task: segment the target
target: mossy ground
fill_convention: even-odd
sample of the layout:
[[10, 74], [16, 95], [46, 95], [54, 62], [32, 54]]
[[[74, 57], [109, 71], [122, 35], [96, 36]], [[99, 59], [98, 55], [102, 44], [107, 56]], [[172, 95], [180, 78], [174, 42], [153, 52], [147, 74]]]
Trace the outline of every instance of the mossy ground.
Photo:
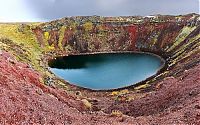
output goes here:
[[[42, 51], [38, 44], [37, 43], [34, 35], [31, 31], [31, 29], [26, 29], [20, 32], [20, 25], [22, 24], [0, 24], [0, 39], [8, 39], [10, 40], [10, 44], [8, 45], [7, 46], [5, 41], [5, 43], [3, 43], [0, 41], [1, 48], [6, 50], [9, 51], [10, 51], [9, 48], [10, 48], [12, 53], [15, 57], [21, 61], [23, 61], [30, 64], [36, 69], [40, 71], [42, 71], [42, 69], [40, 65], [39, 64], [39, 60], [40, 60], [42, 55]], [[23, 51], [23, 52], [19, 54], [19, 51], [15, 49], [12, 49], [16, 46], [20, 47], [19, 50], [22, 49]], [[4, 46], [3, 48], [1, 47]], [[34, 25], [36, 25], [35, 23]]]
[[[43, 60], [43, 55], [48, 52], [55, 48], [47, 46], [45, 48], [41, 48], [37, 41], [35, 36], [33, 32], [32, 31], [32, 27], [34, 27], [40, 24], [41, 23], [30, 23], [26, 24], [10, 23], [3, 23], [1, 24], [0, 25], [0, 49], [5, 50], [9, 52], [13, 55], [14, 55], [17, 60], [28, 64], [35, 70], [42, 74], [43, 77], [47, 76], [51, 77], [53, 76], [46, 68], [45, 62]], [[45, 83], [44, 82], [43, 78], [41, 78], [41, 82]], [[62, 86], [64, 84], [60, 82], [59, 82]]]

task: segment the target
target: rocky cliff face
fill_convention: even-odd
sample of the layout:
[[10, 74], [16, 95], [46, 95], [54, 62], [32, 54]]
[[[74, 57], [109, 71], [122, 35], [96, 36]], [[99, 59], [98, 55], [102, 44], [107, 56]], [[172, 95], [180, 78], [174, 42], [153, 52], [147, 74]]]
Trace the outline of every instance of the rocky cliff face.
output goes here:
[[189, 15], [177, 16], [160, 16], [162, 15], [143, 17], [101, 17], [97, 16], [81, 17], [76, 17], [64, 18], [60, 20], [56, 20], [48, 23], [44, 23], [40, 25], [33, 29], [38, 41], [42, 47], [46, 46], [50, 46], [54, 48], [54, 53], [61, 54], [65, 53], [70, 54], [89, 53], [100, 52], [123, 51], [145, 51], [158, 54], [159, 55], [166, 59], [166, 69], [156, 76], [153, 80], [159, 79], [163, 78], [167, 76], [176, 75], [200, 62], [200, 20], [200, 16], [196, 14], [187, 14]]

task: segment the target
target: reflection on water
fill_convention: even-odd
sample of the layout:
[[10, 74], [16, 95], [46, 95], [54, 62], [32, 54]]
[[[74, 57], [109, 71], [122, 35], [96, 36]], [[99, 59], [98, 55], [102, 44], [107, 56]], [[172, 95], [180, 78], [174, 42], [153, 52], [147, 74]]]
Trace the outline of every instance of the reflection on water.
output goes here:
[[144, 80], [149, 77], [155, 74], [158, 70], [162, 64], [162, 62], [160, 58], [147, 54], [137, 53], [115, 54], [107, 54], [85, 55], [73, 56], [63, 57], [59, 57], [54, 60], [49, 61], [49, 65], [52, 72], [73, 84], [83, 87], [97, 90], [112, 89], [119, 88], [131, 85]]

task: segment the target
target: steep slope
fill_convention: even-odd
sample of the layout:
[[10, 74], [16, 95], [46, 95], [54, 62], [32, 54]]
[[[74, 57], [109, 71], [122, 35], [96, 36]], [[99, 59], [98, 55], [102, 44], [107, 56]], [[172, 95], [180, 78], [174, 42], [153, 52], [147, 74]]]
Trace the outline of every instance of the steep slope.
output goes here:
[[43, 48], [47, 46], [53, 47], [54, 54], [59, 55], [63, 55], [85, 53], [106, 52], [121, 51], [143, 51], [148, 52], [155, 53], [163, 57], [166, 61], [166, 69], [151, 80], [154, 81], [157, 79], [161, 79], [167, 76], [173, 76], [177, 75], [185, 70], [198, 63], [200, 59], [199, 55], [200, 53], [200, 19], [199, 15], [193, 14], [190, 14], [182, 16], [161, 16], [161, 15], [150, 17], [118, 17], [114, 18], [110, 17], [76, 17], [66, 18], [42, 24], [33, 29], [39, 43]]
[[[200, 16], [196, 14], [187, 14], [189, 15], [171, 16], [166, 16], [159, 15], [147, 17], [100, 17], [96, 16], [82, 17], [71, 17], [46, 23], [14, 24], [0, 24], [0, 108], [0, 124], [89, 124], [184, 124], [199, 124], [200, 120], [200, 22]], [[58, 56], [66, 56], [72, 54], [77, 54], [103, 52], [122, 52], [125, 51], [131, 51], [148, 52], [158, 54], [166, 60], [166, 66], [154, 76], [139, 84], [118, 90], [104, 91], [92, 91], [74, 86], [57, 77], [48, 70], [48, 60]]]

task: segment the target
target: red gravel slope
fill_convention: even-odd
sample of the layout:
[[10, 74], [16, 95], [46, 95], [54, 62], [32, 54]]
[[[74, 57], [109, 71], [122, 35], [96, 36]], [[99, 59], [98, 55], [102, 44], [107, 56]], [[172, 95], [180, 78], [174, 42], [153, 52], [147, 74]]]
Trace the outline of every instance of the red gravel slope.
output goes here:
[[110, 107], [110, 110], [115, 109], [115, 105], [121, 111], [130, 116], [124, 116], [116, 117], [99, 112], [82, 112], [87, 109], [80, 100], [72, 96], [68, 95], [63, 91], [56, 88], [55, 89], [42, 85], [39, 80], [40, 76], [38, 73], [25, 64], [18, 62], [6, 52], [1, 52], [0, 57], [0, 124], [4, 125], [8, 124], [26, 124], [24, 125], [32, 124], [73, 124], [77, 125], [86, 124], [124, 124], [185, 124], [199, 124], [200, 122], [200, 65], [197, 66], [185, 72], [177, 79], [171, 77], [166, 79], [160, 83], [160, 87], [158, 89], [139, 100], [134, 100], [128, 103], [124, 103], [116, 104]]
[[[51, 124], [55, 125], [62, 124], [81, 124], [85, 123], [86, 124], [93, 123], [97, 121], [100, 125], [107, 121], [103, 116], [105, 114], [97, 113], [100, 115], [94, 114], [90, 115], [81, 113], [77, 110], [84, 111], [84, 106], [80, 101], [73, 97], [66, 94], [64, 91], [47, 87], [41, 84], [39, 80], [40, 76], [37, 72], [30, 68], [28, 65], [18, 62], [6, 52], [1, 52], [0, 57], [0, 124], [3, 125], [11, 124], [15, 125], [17, 124], [21, 125], [22, 124], [26, 125], [31, 124]], [[114, 124], [113, 120], [108, 120], [107, 123]]]

